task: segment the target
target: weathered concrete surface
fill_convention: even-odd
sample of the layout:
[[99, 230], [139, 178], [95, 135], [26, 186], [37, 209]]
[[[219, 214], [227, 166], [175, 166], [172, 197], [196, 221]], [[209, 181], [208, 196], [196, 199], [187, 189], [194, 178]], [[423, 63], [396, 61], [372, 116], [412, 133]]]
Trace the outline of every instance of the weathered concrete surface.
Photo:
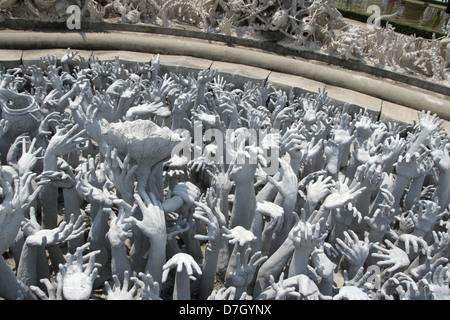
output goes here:
[[265, 69], [239, 64], [222, 62], [218, 61], [214, 61], [211, 66], [211, 69], [217, 69], [223, 78], [228, 82], [234, 84], [236, 88], [243, 88], [244, 84], [250, 81], [254, 84], [264, 85], [268, 77], [269, 77], [270, 71]]
[[116, 57], [118, 57], [121, 64], [122, 64], [127, 68], [131, 67], [139, 63], [149, 63], [154, 55], [155, 54], [148, 53], [136, 52], [120, 50], [121, 51], [112, 51], [108, 50], [100, 51], [95, 50], [97, 51], [93, 51], [93, 55], [97, 58], [102, 61], [115, 61]]
[[352, 114], [359, 112], [362, 109], [366, 109], [368, 113], [374, 115], [378, 117], [381, 111], [382, 101], [381, 99], [357, 92], [339, 87], [336, 86], [326, 85], [325, 90], [331, 100], [330, 103], [336, 105], [342, 105], [345, 103], [349, 104], [349, 112]]
[[387, 123], [391, 121], [395, 121], [403, 125], [408, 124], [412, 124], [414, 121], [418, 123], [418, 113], [419, 111], [386, 101], [382, 101], [382, 108], [380, 116], [380, 121]]
[[276, 72], [271, 72], [267, 80], [267, 84], [273, 85], [275, 87], [290, 93], [291, 89], [295, 95], [299, 96], [305, 94], [318, 93], [319, 90], [323, 90], [327, 84], [313, 80], [299, 76]]
[[196, 76], [202, 70], [210, 68], [213, 62], [212, 60], [204, 59], [194, 57], [171, 55], [164, 55], [160, 55], [160, 70], [161, 74], [173, 72], [178, 73], [185, 75], [192, 73]]
[[6, 68], [8, 69], [11, 68], [15, 68], [20, 66], [22, 59], [23, 50], [15, 50], [11, 49], [9, 50], [0, 50], [0, 64]]
[[369, 75], [364, 75], [324, 64], [305, 60], [292, 58], [240, 47], [234, 47], [216, 43], [211, 43], [205, 40], [185, 38], [173, 36], [124, 32], [95, 33], [31, 32], [9, 31], [1, 31], [0, 36], [0, 47], [17, 49], [36, 48], [79, 48], [89, 50], [122, 50], [175, 55], [182, 55], [216, 61], [241, 64], [277, 72], [300, 76], [330, 85], [354, 91], [417, 110], [426, 109], [438, 114], [442, 119], [450, 120], [450, 109], [448, 96], [440, 95], [430, 92], [426, 93], [414, 87], [395, 85], [395, 81], [387, 82]]
[[[30, 66], [35, 65], [42, 68], [44, 65], [40, 58], [45, 57], [51, 54], [56, 56], [59, 63], [63, 56], [67, 53], [67, 49], [52, 48], [50, 49], [41, 49], [27, 50], [23, 50], [22, 60], [22, 64], [26, 66]], [[79, 50], [78, 56], [74, 58], [75, 59], [68, 64], [71, 66], [73, 66], [77, 64], [79, 60], [79, 56], [87, 60], [92, 55], [92, 51], [88, 50]]]

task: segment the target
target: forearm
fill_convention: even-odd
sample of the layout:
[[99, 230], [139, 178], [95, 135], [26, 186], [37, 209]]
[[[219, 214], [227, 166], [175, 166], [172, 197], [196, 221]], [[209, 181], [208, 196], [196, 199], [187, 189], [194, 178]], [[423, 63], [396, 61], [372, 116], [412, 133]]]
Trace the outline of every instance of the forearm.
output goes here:
[[121, 97], [119, 100], [119, 101], [117, 109], [117, 120], [121, 120], [126, 114], [127, 110], [129, 109], [131, 105], [132, 99], [128, 98], [129, 97], [125, 98]]
[[122, 277], [123, 277], [125, 271], [128, 271], [130, 275], [132, 272], [130, 262], [127, 256], [126, 246], [123, 244], [119, 244], [121, 245], [111, 246], [111, 268], [112, 274], [118, 275], [120, 279]]
[[330, 233], [328, 241], [331, 245], [335, 246], [336, 242], [336, 241], [338, 238], [342, 240], [344, 239], [344, 230], [345, 232], [348, 228], [349, 227], [344, 224], [339, 222], [335, 222], [334, 226]]
[[172, 119], [171, 130], [174, 131], [181, 128], [182, 121], [183, 117], [181, 113], [179, 112], [173, 112], [172, 115]]
[[[50, 184], [48, 184], [43, 186], [39, 195], [40, 200], [42, 207], [42, 224], [43, 228], [50, 229], [54, 229], [57, 225], [57, 214], [58, 188]], [[43, 171], [58, 171], [57, 158], [51, 151], [47, 149], [43, 162]]]
[[202, 84], [198, 84], [197, 88], [197, 92], [195, 104], [194, 108], [195, 108], [200, 105], [205, 105], [205, 96], [206, 82], [205, 84], [201, 83]]
[[19, 287], [16, 277], [14, 273], [1, 255], [0, 257], [0, 297], [10, 300], [16, 300]]
[[289, 267], [289, 277], [302, 274], [307, 274], [308, 270], [308, 262], [310, 251], [309, 249], [305, 249], [301, 248], [303, 249], [296, 249], [294, 252], [292, 260]]
[[371, 228], [369, 232], [368, 238], [370, 242], [371, 243], [381, 243], [387, 230], [381, 231], [377, 229]]
[[441, 208], [445, 208], [449, 205], [450, 199], [450, 191], [448, 186], [450, 185], [450, 171], [446, 171], [448, 172], [441, 172], [438, 183], [435, 193], [436, 194], [438, 198], [439, 204]]
[[99, 207], [98, 211], [92, 224], [88, 240], [90, 243], [91, 250], [95, 250], [103, 248], [106, 234], [108, 230], [108, 215], [103, 212], [103, 208]]
[[276, 252], [273, 253], [262, 265], [258, 272], [253, 294], [253, 296], [257, 296], [266, 288], [270, 285], [269, 279], [271, 274], [276, 279], [278, 279], [283, 269], [286, 265], [291, 256], [295, 249], [291, 239], [287, 238]]
[[[278, 189], [271, 183], [267, 183], [258, 193], [256, 196], [256, 200], [259, 201], [273, 201], [278, 193]], [[274, 180], [278, 181], [279, 180], [280, 172], [278, 172], [273, 176]]]
[[292, 169], [295, 174], [298, 175], [299, 170], [301, 165], [301, 162], [299, 158], [291, 157], [289, 162]]
[[241, 226], [247, 229], [251, 228], [251, 225], [256, 205], [256, 200], [254, 187], [252, 181], [241, 183], [236, 185], [236, 189], [234, 202], [230, 220], [230, 228], [233, 228], [237, 226]]
[[392, 190], [391, 192], [394, 197], [394, 202], [392, 206], [392, 207], [396, 209], [397, 213], [399, 210], [400, 206], [399, 206], [401, 198], [406, 187], [410, 179], [407, 178], [400, 175], [397, 175], [393, 185]]
[[193, 258], [197, 261], [201, 260], [203, 256], [200, 244], [198, 240], [194, 238], [197, 233], [196, 231], [196, 227], [195, 222], [192, 222], [190, 228], [182, 234], [183, 239], [185, 243], [186, 253], [190, 254]]
[[[75, 222], [81, 215], [80, 204], [78, 193], [75, 188], [65, 188], [63, 189], [65, 220], [68, 223], [72, 214]], [[84, 241], [82, 233], [78, 238], [69, 241], [69, 247], [71, 247], [71, 251], [74, 252], [76, 248], [82, 245]]]
[[257, 212], [255, 212], [255, 213], [252, 225], [250, 229], [251, 232], [256, 236], [256, 240], [253, 242], [251, 247], [253, 253], [257, 252], [262, 250], [262, 238], [263, 232], [264, 222], [263, 218], [261, 214]]
[[333, 294], [333, 284], [334, 280], [333, 279], [333, 275], [329, 276], [331, 277], [323, 277], [320, 282], [318, 286], [319, 290], [323, 295], [332, 296]]
[[171, 198], [166, 200], [162, 203], [162, 207], [165, 213], [168, 213], [173, 212], [180, 208], [183, 204], [184, 202], [182, 198], [178, 196], [174, 196]]
[[409, 188], [405, 201], [406, 206], [405, 209], [411, 209], [415, 202], [420, 199], [421, 194], [423, 185], [425, 179], [425, 175], [421, 176], [413, 179]]
[[371, 197], [373, 192], [370, 190], [365, 189], [367, 190], [363, 191], [360, 196], [356, 199], [355, 205], [356, 209], [360, 212], [363, 219], [367, 216], [369, 215], [370, 209]]
[[166, 261], [166, 238], [158, 238], [160, 239], [155, 238], [150, 240], [150, 248], [148, 252], [148, 256], [146, 265], [145, 270], [146, 273], [150, 273], [153, 277], [156, 282], [161, 283], [162, 277], [162, 268]]
[[30, 246], [25, 243], [22, 249], [20, 260], [17, 272], [17, 279], [23, 282], [26, 286], [32, 285], [36, 285], [37, 281], [36, 266], [36, 259], [37, 251], [38, 247]]
[[349, 279], [353, 279], [357, 274], [360, 269], [360, 268], [364, 266], [364, 263], [360, 264], [362, 265], [357, 265], [351, 264], [348, 270], [348, 277]]
[[229, 218], [229, 205], [228, 198], [230, 191], [228, 190], [224, 191], [226, 190], [219, 189], [219, 190], [217, 193], [217, 194], [219, 201], [219, 205], [221, 212], [224, 216], [226, 221], [228, 222]]
[[325, 168], [329, 175], [333, 176], [333, 180], [338, 181], [339, 173], [339, 158], [337, 155], [333, 155], [329, 158], [327, 158]]
[[[42, 207], [42, 227], [45, 229], [52, 229], [57, 227], [57, 217], [58, 201], [57, 197], [58, 193], [58, 188], [50, 184], [48, 184], [43, 186], [39, 195], [40, 200]], [[57, 157], [47, 150], [44, 158], [43, 165], [43, 171], [58, 171], [57, 161]]]
[[304, 206], [305, 216], [306, 214], [306, 219], [312, 214], [317, 206], [318, 203], [313, 201], [311, 201], [308, 199], [305, 204]]
[[[262, 241], [261, 250], [262, 256], [268, 255], [271, 246], [274, 233], [273, 230], [267, 230], [267, 226], [269, 226], [266, 224], [262, 234], [262, 238], [261, 243]], [[256, 250], [253, 252], [257, 252]]]
[[235, 298], [233, 299], [237, 300], [241, 298], [242, 294], [246, 292], [247, 290], [247, 286], [243, 286], [241, 287], [236, 287], [235, 296]]
[[181, 270], [183, 271], [176, 273], [174, 289], [173, 298], [175, 300], [190, 300], [191, 297], [190, 292], [190, 280], [189, 276], [185, 270]]
[[58, 106], [57, 110], [60, 112], [63, 112], [69, 104], [70, 103], [69, 99], [70, 99], [74, 100], [76, 96], [79, 92], [79, 90], [76, 85], [75, 87], [74, 85], [73, 89], [72, 89], [62, 96], [61, 97], [59, 100]]
[[51, 185], [44, 185], [39, 193], [39, 197], [42, 208], [42, 228], [47, 229], [52, 229], [57, 227], [58, 203], [58, 188]]
[[339, 167], [342, 167], [347, 165], [350, 153], [350, 149], [351, 143], [346, 143], [341, 145], [341, 149], [339, 153], [338, 158]]
[[48, 268], [48, 264], [44, 247], [36, 246], [30, 246], [25, 242], [24, 246], [23, 246], [17, 271], [17, 279], [28, 287], [32, 285], [37, 286], [39, 285], [39, 280], [45, 278], [50, 279], [50, 274]]
[[[284, 198], [279, 194], [275, 200], [275, 204], [278, 204], [282, 206], [284, 212], [283, 215], [283, 224], [281, 228], [277, 233], [275, 238], [271, 244], [271, 248], [269, 254], [276, 251], [282, 244], [287, 238], [289, 233], [293, 226], [294, 220], [294, 210], [296, 199], [288, 199]], [[281, 202], [279, 201], [281, 198]]]
[[220, 248], [213, 248], [208, 244], [205, 250], [205, 254], [203, 262], [203, 266], [202, 275], [200, 280], [199, 297], [200, 300], [206, 300], [211, 293], [214, 287], [215, 277]]

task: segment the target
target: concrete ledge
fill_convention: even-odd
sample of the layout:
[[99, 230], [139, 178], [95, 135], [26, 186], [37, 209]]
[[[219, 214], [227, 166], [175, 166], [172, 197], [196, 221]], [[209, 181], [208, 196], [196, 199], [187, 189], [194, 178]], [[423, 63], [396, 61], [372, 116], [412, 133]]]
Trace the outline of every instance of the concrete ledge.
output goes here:
[[254, 84], [260, 83], [258, 84], [264, 85], [268, 77], [269, 77], [270, 71], [268, 70], [240, 64], [230, 63], [214, 61], [211, 66], [211, 69], [217, 69], [223, 78], [228, 82], [234, 84], [236, 88], [242, 88], [246, 82], [250, 81]]
[[[449, 94], [450, 88], [443, 85], [434, 83], [430, 80], [417, 78], [358, 62], [348, 60], [335, 56], [328, 55], [324, 53], [287, 47], [280, 45], [275, 41], [259, 41], [261, 40], [233, 36], [212, 32], [208, 32], [197, 27], [184, 25], [160, 26], [149, 24], [126, 24], [118, 23], [116, 19], [111, 21], [94, 22], [82, 21], [81, 26], [82, 30], [86, 32], [123, 32], [123, 31], [177, 36], [201, 39], [219, 42], [232, 46], [244, 46], [248, 48], [260, 49], [281, 55], [290, 55], [303, 58], [309, 60], [315, 60], [336, 65], [352, 71], [359, 71], [389, 79], [395, 80], [410, 85], [445, 94]], [[65, 22], [54, 22], [30, 20], [24, 19], [7, 17], [2, 25], [7, 28], [17, 30], [27, 29], [33, 31], [40, 29], [48, 30], [52, 32], [58, 30], [64, 32], [69, 32]], [[365, 25], [357, 21], [344, 18], [350, 23], [357, 24], [361, 26], [366, 27]]]
[[[414, 110], [400, 105], [385, 101], [382, 101], [382, 108], [379, 120], [382, 122], [387, 124], [390, 121], [394, 121], [400, 124], [405, 125], [411, 124], [419, 121], [418, 116], [419, 111]], [[443, 126], [446, 133], [450, 134], [450, 121], [444, 120]]]
[[450, 107], [448, 103], [448, 96], [444, 99], [438, 94], [417, 88], [410, 88], [398, 85], [368, 76], [360, 75], [353, 72], [335, 67], [304, 60], [300, 60], [244, 48], [232, 47], [197, 39], [126, 32], [90, 33], [34, 32], [4, 31], [0, 33], [0, 47], [17, 49], [42, 48], [78, 48], [88, 50], [127, 50], [141, 52], [191, 56], [208, 60], [240, 64], [303, 77], [330, 85], [344, 88], [417, 110], [427, 109], [437, 114], [443, 119], [450, 120]]
[[397, 122], [403, 125], [412, 124], [414, 121], [418, 123], [418, 113], [419, 111], [412, 109], [396, 104], [386, 101], [382, 101], [382, 108], [379, 120], [382, 122], [387, 124], [388, 122], [393, 121]]
[[20, 66], [22, 61], [22, 57], [23, 51], [21, 50], [14, 50], [10, 49], [12, 50], [1, 50], [0, 57], [0, 64], [6, 68], [6, 69], [15, 68]]
[[358, 112], [362, 109], [366, 109], [368, 113], [379, 117], [381, 110], [382, 104], [382, 100], [368, 95], [335, 86], [326, 85], [325, 89], [327, 93], [329, 98], [331, 99], [330, 103], [339, 106], [345, 103], [349, 103], [349, 113], [353, 114]]
[[[41, 49], [27, 50], [23, 50], [22, 59], [22, 64], [26, 66], [30, 66], [35, 65], [41, 68], [45, 67], [41, 60], [41, 57], [46, 57], [51, 54], [55, 55], [59, 63], [61, 59], [67, 52], [67, 49], [52, 48], [50, 49]], [[92, 55], [92, 51], [88, 50], [79, 50], [78, 56], [88, 60], [91, 55]], [[77, 65], [77, 59], [68, 64], [72, 66]]]
[[164, 55], [160, 55], [160, 71], [162, 74], [171, 72], [175, 73], [179, 73], [185, 75], [192, 73], [196, 76], [200, 71], [205, 69], [209, 69], [214, 62], [211, 60], [203, 59], [192, 57], [172, 55]]
[[131, 67], [139, 63], [150, 63], [150, 62], [154, 54], [138, 52], [126, 51], [120, 50], [122, 51], [93, 51], [92, 54], [100, 60], [105, 61], [115, 61], [116, 57], [118, 57], [121, 64], [123, 64], [127, 68]]
[[[242, 86], [248, 81], [264, 84], [268, 83], [279, 89], [289, 92], [291, 90], [297, 95], [309, 93], [316, 93], [320, 90], [325, 89], [331, 99], [331, 104], [340, 105], [346, 103], [350, 104], [350, 112], [356, 112], [361, 108], [365, 108], [371, 113], [379, 116], [380, 121], [387, 122], [394, 120], [402, 124], [410, 124], [418, 120], [417, 115], [419, 111], [411, 108], [340, 87], [330, 85], [303, 77], [271, 71], [264, 69], [239, 64], [227, 63], [186, 56], [170, 55], [160, 55], [161, 71], [163, 73], [172, 71], [186, 75], [191, 72], [195, 74], [204, 69], [211, 68], [218, 69], [219, 73], [229, 82], [234, 83], [238, 86]], [[17, 67], [22, 63], [26, 65], [36, 64], [41, 65], [41, 57], [51, 54], [55, 54], [59, 60], [66, 53], [66, 49], [51, 49], [47, 50], [0, 50], [0, 61], [10, 61], [11, 67]], [[80, 55], [86, 59], [93, 55], [101, 60], [113, 61], [117, 55], [121, 62], [130, 66], [137, 63], [150, 62], [155, 54], [125, 51], [96, 51], [80, 50]], [[427, 105], [434, 105], [443, 106], [440, 99], [433, 95], [424, 94], [421, 99], [427, 102]], [[445, 132], [450, 132], [450, 121], [444, 121]], [[440, 118], [445, 120], [441, 115], [437, 113]], [[433, 108], [423, 108], [428, 110]]]
[[271, 72], [267, 80], [267, 83], [277, 88], [288, 92], [292, 91], [296, 96], [300, 96], [305, 94], [318, 93], [319, 90], [323, 90], [327, 84], [302, 77], [293, 75], [276, 72]]

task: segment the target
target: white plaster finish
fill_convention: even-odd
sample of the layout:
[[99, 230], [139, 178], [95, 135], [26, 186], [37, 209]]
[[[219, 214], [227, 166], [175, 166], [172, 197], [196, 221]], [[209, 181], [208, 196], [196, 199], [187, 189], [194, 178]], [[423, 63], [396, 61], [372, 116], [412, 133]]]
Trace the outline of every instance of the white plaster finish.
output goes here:
[[105, 61], [114, 61], [118, 56], [120, 61], [125, 67], [129, 67], [138, 63], [149, 63], [154, 55], [155, 54], [149, 53], [137, 52], [122, 50], [118, 51], [106, 50], [95, 50], [93, 52], [94, 56], [100, 60]]
[[[32, 46], [42, 46], [53, 47], [57, 44], [64, 47], [81, 48], [89, 47], [116, 50], [134, 50], [144, 52], [158, 52], [162, 54], [183, 55], [223, 62], [236, 63], [303, 77], [328, 84], [345, 88], [418, 110], [427, 109], [446, 120], [450, 120], [450, 108], [446, 102], [447, 100], [439, 97], [446, 96], [431, 93], [424, 95], [423, 90], [417, 90], [413, 87], [409, 88], [404, 86], [393, 85], [394, 81], [387, 82], [370, 76], [356, 75], [350, 70], [339, 69], [335, 67], [300, 59], [296, 59], [239, 47], [229, 47], [216, 43], [212, 44], [198, 39], [190, 39], [172, 36], [166, 36], [128, 32], [88, 33], [82, 36], [75, 33], [68, 34], [55, 32], [50, 34], [44, 33], [28, 33], [12, 31], [0, 32], [0, 41], [7, 47], [14, 46], [18, 48]], [[440, 104], [430, 104], [430, 97]]]
[[418, 121], [418, 111], [408, 108], [404, 106], [393, 103], [386, 101], [382, 101], [382, 107], [380, 117], [380, 121], [387, 123], [390, 121], [395, 121], [401, 124], [411, 124]]
[[160, 55], [160, 70], [161, 74], [173, 72], [173, 73], [186, 75], [190, 73], [198, 74], [199, 71], [210, 68], [213, 62], [212, 60], [203, 59], [194, 57], [187, 56], [173, 55], [166, 55], [162, 54], [164, 55]]
[[319, 89], [321, 90], [325, 87], [325, 83], [320, 82], [303, 77], [277, 72], [271, 72], [267, 80], [267, 84], [275, 86], [275, 87], [288, 92], [292, 90], [298, 96], [302, 94], [311, 93], [317, 93]]
[[[55, 55], [59, 63], [63, 56], [67, 53], [67, 49], [52, 48], [50, 49], [41, 49], [27, 50], [23, 50], [22, 60], [22, 64], [26, 66], [31, 66], [35, 65], [39, 67], [43, 67], [44, 65], [41, 60], [41, 57], [47, 57], [47, 55]], [[78, 57], [82, 57], [87, 60], [92, 55], [92, 51], [88, 50], [79, 50]], [[73, 59], [68, 65], [73, 66], [77, 63], [78, 59]], [[74, 48], [71, 50], [74, 51], [78, 49]]]
[[21, 63], [22, 57], [22, 50], [6, 49], [2, 50], [0, 50], [0, 64], [4, 66], [4, 67], [8, 69], [9, 68], [19, 67]]
[[349, 104], [349, 113], [353, 114], [358, 112], [361, 109], [366, 109], [368, 113], [378, 116], [381, 111], [382, 100], [371, 96], [350, 90], [335, 86], [327, 85], [325, 88], [329, 98], [331, 99], [330, 104], [338, 105], [340, 106], [346, 103]]
[[217, 69], [218, 71], [224, 78], [228, 82], [234, 83], [235, 87], [242, 88], [246, 82], [250, 81], [254, 84], [260, 83], [258, 84], [264, 85], [267, 78], [269, 77], [270, 71], [263, 69], [241, 64], [214, 61], [212, 65], [211, 64], [211, 69]]

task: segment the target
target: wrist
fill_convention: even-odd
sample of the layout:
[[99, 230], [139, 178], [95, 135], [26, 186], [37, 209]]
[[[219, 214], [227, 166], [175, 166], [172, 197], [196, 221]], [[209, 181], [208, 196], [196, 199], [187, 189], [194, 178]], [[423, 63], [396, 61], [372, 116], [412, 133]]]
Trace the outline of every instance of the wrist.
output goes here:
[[206, 251], [209, 252], [214, 252], [219, 251], [221, 247], [220, 245], [220, 241], [209, 241], [207, 245], [206, 246]]
[[44, 171], [51, 170], [57, 170], [57, 157], [53, 151], [51, 149], [47, 148], [43, 161], [43, 167]]
[[160, 245], [165, 247], [167, 239], [167, 232], [159, 232], [159, 233], [151, 235], [149, 237], [152, 246]]
[[120, 250], [125, 248], [125, 242], [124, 244], [125, 239], [123, 240], [122, 240], [118, 238], [113, 238], [108, 237], [109, 242], [110, 244], [111, 250], [119, 251]]
[[296, 248], [294, 252], [293, 256], [289, 270], [289, 277], [290, 277], [301, 274], [306, 274], [308, 270], [308, 262], [310, 250], [306, 248]]

